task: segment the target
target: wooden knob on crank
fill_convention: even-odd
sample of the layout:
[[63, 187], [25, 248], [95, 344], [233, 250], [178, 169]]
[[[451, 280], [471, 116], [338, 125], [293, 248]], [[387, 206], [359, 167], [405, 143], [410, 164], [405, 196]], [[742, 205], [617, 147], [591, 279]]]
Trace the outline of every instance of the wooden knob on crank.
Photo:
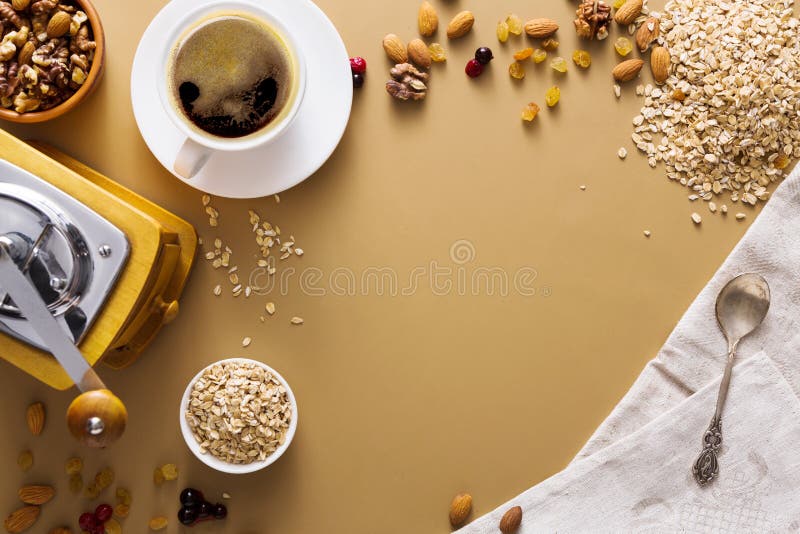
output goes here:
[[124, 432], [127, 421], [127, 411], [122, 401], [106, 388], [85, 392], [74, 399], [67, 410], [67, 425], [72, 435], [83, 444], [95, 448], [102, 448], [110, 445], [118, 439]]

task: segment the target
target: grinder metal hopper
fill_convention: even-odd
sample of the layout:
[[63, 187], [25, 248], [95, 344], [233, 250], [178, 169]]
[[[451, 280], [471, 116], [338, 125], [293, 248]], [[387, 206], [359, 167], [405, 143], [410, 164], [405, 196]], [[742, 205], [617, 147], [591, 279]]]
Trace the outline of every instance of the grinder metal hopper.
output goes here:
[[[3, 249], [38, 295], [68, 340], [78, 346], [90, 366], [102, 361], [115, 368], [122, 368], [135, 360], [164, 324], [174, 319], [178, 311], [178, 302], [195, 257], [197, 236], [189, 224], [81, 164], [46, 146], [34, 144], [39, 151], [0, 130], [0, 240]], [[67, 389], [73, 382], [49, 351], [54, 350], [25, 317], [9, 293], [21, 295], [18, 289], [5, 288], [0, 279], [0, 356], [45, 383], [57, 389]]]

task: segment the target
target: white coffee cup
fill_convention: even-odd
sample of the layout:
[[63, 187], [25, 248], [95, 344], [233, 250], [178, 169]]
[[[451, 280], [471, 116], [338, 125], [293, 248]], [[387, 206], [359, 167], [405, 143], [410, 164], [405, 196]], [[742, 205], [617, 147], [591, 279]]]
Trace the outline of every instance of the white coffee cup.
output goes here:
[[[306, 83], [306, 66], [300, 47], [282, 21], [277, 18], [262, 4], [245, 0], [212, 2], [188, 13], [175, 24], [170, 31], [158, 67], [158, 89], [163, 109], [175, 125], [186, 137], [173, 165], [173, 170], [184, 179], [190, 179], [198, 173], [216, 151], [226, 152], [248, 150], [269, 143], [284, 133], [296, 116], [303, 99]], [[191, 31], [208, 20], [229, 15], [250, 16], [260, 21], [275, 32], [287, 47], [292, 65], [293, 87], [289, 99], [285, 104], [280, 116], [258, 130], [243, 137], [231, 138], [216, 136], [199, 128], [179, 109], [180, 105], [172, 94], [173, 90], [170, 83], [170, 69], [174, 52]]]

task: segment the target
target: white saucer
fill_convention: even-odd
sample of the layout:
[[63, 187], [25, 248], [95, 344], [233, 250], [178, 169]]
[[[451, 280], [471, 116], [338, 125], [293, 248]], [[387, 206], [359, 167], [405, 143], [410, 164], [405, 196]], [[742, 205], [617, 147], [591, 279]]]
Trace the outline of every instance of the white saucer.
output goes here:
[[234, 198], [257, 198], [281, 192], [303, 181], [319, 169], [331, 155], [344, 133], [351, 110], [353, 91], [348, 55], [341, 37], [328, 17], [311, 0], [256, 0], [260, 6], [265, 6], [291, 30], [303, 51], [307, 65], [307, 88], [303, 102], [294, 121], [280, 137], [265, 146], [242, 152], [215, 153], [201, 171], [191, 180], [184, 180], [171, 170], [176, 156], [185, 138], [164, 113], [156, 86], [158, 62], [155, 57], [168, 45], [164, 41], [171, 25], [189, 10], [210, 3], [215, 0], [172, 0], [158, 13], [144, 33], [137, 49], [132, 68], [131, 95], [134, 114], [139, 129], [149, 149], [165, 168], [189, 185], [212, 195]]

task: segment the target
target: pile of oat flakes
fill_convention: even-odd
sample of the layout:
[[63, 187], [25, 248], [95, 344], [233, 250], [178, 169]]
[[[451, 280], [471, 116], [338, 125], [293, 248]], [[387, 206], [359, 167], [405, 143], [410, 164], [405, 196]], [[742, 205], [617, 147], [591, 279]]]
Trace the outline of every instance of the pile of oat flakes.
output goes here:
[[[637, 148], [647, 156], [651, 167], [663, 161], [668, 177], [691, 189], [690, 200], [707, 200], [709, 211], [718, 211], [714, 198], [724, 195], [732, 201], [753, 206], [769, 197], [769, 184], [783, 178], [791, 159], [800, 157], [800, 44], [797, 34], [799, 22], [793, 15], [792, 0], [750, 0], [746, 2], [707, 0], [670, 0], [661, 14], [651, 13], [661, 19], [659, 44], [669, 49], [673, 70], [663, 87], [639, 86], [636, 91], [644, 97], [644, 106], [634, 119], [632, 139]], [[723, 204], [719, 210], [727, 213], [727, 205]]]

